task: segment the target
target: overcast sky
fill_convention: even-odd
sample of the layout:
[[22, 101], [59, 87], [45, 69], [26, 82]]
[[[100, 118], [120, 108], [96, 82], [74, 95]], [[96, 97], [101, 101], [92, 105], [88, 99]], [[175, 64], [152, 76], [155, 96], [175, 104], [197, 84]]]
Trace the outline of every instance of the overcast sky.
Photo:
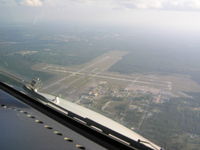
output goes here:
[[144, 26], [146, 25], [161, 28], [183, 29], [186, 30], [196, 30], [200, 31], [200, 0], [0, 0], [0, 18], [1, 22], [27, 22], [35, 24], [47, 21], [52, 22], [64, 23], [73, 22], [85, 24], [115, 25], [131, 26], [136, 25], [140, 25]]

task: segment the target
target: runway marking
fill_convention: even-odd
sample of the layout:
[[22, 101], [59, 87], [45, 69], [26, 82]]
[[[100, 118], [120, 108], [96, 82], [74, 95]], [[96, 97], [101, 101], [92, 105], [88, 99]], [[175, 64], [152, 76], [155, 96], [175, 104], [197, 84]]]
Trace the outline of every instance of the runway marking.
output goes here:
[[[152, 77], [147, 77], [147, 79], [145, 80], [140, 79], [141, 77], [139, 76], [134, 79], [127, 77], [113, 76], [105, 73], [104, 71], [108, 69], [110, 67], [107, 66], [113, 65], [113, 63], [117, 63], [115, 62], [120, 59], [123, 55], [121, 57], [118, 53], [117, 55], [112, 57], [107, 54], [102, 55], [104, 56], [97, 57], [97, 59], [94, 59], [91, 64], [88, 65], [77, 71], [66, 70], [64, 67], [48, 66], [42, 68], [43, 70], [55, 72], [69, 73], [70, 74], [42, 88], [42, 90], [46, 90], [56, 85], [60, 84], [59, 87], [60, 88], [54, 88], [55, 90], [51, 93], [56, 93], [62, 89], [65, 90], [69, 88], [71, 86], [76, 82], [82, 79], [87, 76], [88, 77], [99, 78], [113, 80], [123, 81], [128, 82], [153, 86], [161, 86], [166, 89], [171, 90], [172, 88], [172, 86], [170, 82], [168, 81], [162, 81], [154, 82], [154, 80], [150, 81], [148, 81], [148, 78], [153, 79]], [[61, 82], [65, 81], [66, 79], [70, 80], [72, 80], [68, 82], [67, 85], [62, 84]], [[106, 63], [111, 60], [111, 64], [108, 63], [108, 64], [106, 67]], [[81, 75], [74, 79], [71, 77], [76, 77], [76, 75]], [[101, 65], [102, 67], [99, 68], [99, 66], [97, 64]], [[97, 65], [96, 67], [94, 66]]]
[[[63, 89], [66, 90], [72, 85], [79, 80], [85, 77], [85, 76], [89, 76], [89, 74], [83, 73], [81, 74], [80, 72], [80, 75], [84, 75], [80, 77], [74, 80], [73, 80], [67, 84], [67, 86]], [[61, 90], [62, 88], [63, 87], [59, 87], [58, 89], [53, 92], [53, 94], [54, 94]], [[104, 71], [104, 69], [96, 73], [92, 73], [95, 75], [96, 75]], [[92, 72], [98, 69], [96, 68], [95, 67], [92, 71]]]
[[[130, 79], [117, 77], [113, 77], [106, 75], [101, 75], [98, 73], [93, 74], [95, 73], [90, 73], [86, 75], [88, 76], [101, 78], [108, 79], [123, 81], [131, 82], [136, 83], [149, 84], [147, 85], [151, 84], [149, 85], [153, 84], [154, 85], [166, 86], [166, 83], [165, 82], [161, 83], [157, 83], [153, 82], [155, 83], [144, 81], [139, 81], [137, 80], [141, 77], [136, 77], [136, 79]], [[75, 73], [79, 75], [85, 75], [85, 73], [83, 73], [79, 72], [79, 73], [71, 71], [62, 70], [54, 69], [48, 69], [51, 71], [63, 72], [75, 74]]]
[[[104, 59], [99, 59], [101, 60], [94, 62], [96, 63], [90, 64], [90, 65], [83, 68], [76, 72], [74, 72], [74, 73], [59, 80], [53, 83], [48, 85], [49, 86], [44, 87], [43, 90], [45, 90], [59, 83], [60, 83], [68, 78], [69, 78], [79, 73], [80, 73], [85, 70], [95, 65], [100, 62], [105, 60], [106, 59], [108, 58], [106, 57], [102, 58]], [[46, 67], [43, 68], [48, 69], [48, 67], [44, 68]]]

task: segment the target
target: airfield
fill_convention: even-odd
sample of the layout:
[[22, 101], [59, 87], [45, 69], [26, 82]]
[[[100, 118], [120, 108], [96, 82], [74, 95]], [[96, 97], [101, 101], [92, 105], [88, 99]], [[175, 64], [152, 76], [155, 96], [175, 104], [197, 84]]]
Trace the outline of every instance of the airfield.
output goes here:
[[109, 71], [110, 67], [122, 59], [128, 53], [123, 51], [109, 51], [85, 64], [73, 66], [61, 66], [49, 64], [38, 64], [32, 67], [32, 69], [54, 74], [54, 77], [44, 82], [42, 87], [38, 90], [42, 93], [47, 93], [87, 107], [119, 122], [136, 131], [140, 131], [145, 121], [154, 114], [160, 112], [160, 109], [155, 105], [164, 103], [168, 101], [173, 97], [177, 97], [192, 98], [185, 92], [200, 92], [200, 85], [195, 82], [188, 76], [176, 74], [171, 75], [149, 74], [142, 74], [136, 73], [127, 75]]
[[[114, 90], [118, 88], [122, 89], [126, 89], [128, 91], [144, 91], [154, 93], [158, 95], [158, 98], [162, 96], [162, 93], [167, 93], [170, 95], [179, 96], [183, 96], [183, 93], [180, 91], [200, 91], [199, 85], [194, 82], [187, 76], [175, 75], [171, 76], [169, 75], [163, 76], [165, 75], [145, 74], [136, 74], [126, 75], [108, 71], [109, 68], [120, 60], [123, 56], [127, 55], [127, 52], [121, 51], [110, 51], [100, 56], [85, 64], [74, 66], [66, 67], [48, 64], [39, 64], [33, 67], [33, 69], [45, 72], [52, 73], [56, 76], [54, 78], [48, 81], [47, 80], [48, 84], [44, 83], [41, 91], [43, 92], [50, 93], [54, 95], [59, 95], [65, 98], [79, 98], [82, 93], [88, 92], [88, 90], [95, 87], [102, 83], [106, 84]], [[103, 91], [100, 92], [103, 93]]]
[[[167, 81], [159, 81], [153, 76], [148, 76], [136, 74], [132, 75], [124, 75], [106, 71], [110, 68], [110, 67], [120, 60], [123, 56], [127, 54], [126, 52], [116, 51], [113, 51], [106, 53], [103, 55], [96, 58], [90, 62], [87, 63], [79, 66], [67, 67], [58, 66], [54, 65], [49, 65], [42, 64], [39, 68], [37, 65], [37, 70], [48, 72], [56, 74], [61, 77], [60, 78], [60, 79], [48, 82], [49, 83], [48, 85], [43, 87], [42, 90], [46, 92], [49, 92], [55, 94], [62, 94], [69, 93], [69, 90], [80, 88], [81, 88], [90, 82], [94, 82], [94, 80], [104, 81], [113, 83], [114, 84], [119, 84], [124, 85], [124, 82], [127, 86], [127, 83], [130, 84], [142, 85], [152, 87], [158, 87], [162, 89], [171, 90], [172, 87], [171, 82]], [[36, 69], [36, 67], [33, 68]], [[154, 81], [157, 80], [156, 82]]]
[[[186, 130], [179, 126], [178, 122], [194, 122], [198, 125], [198, 120], [194, 117], [188, 117], [198, 113], [200, 109], [198, 105], [196, 106], [195, 95], [189, 93], [200, 93], [200, 85], [192, 80], [190, 76], [181, 74], [167, 74], [149, 73], [141, 74], [143, 73], [123, 74], [110, 71], [110, 67], [114, 65], [122, 59], [129, 52], [121, 51], [109, 51], [84, 64], [69, 66], [62, 66], [51, 64], [39, 63], [32, 66], [30, 69], [44, 72], [53, 75], [45, 81], [42, 81], [42, 85], [38, 90], [39, 93], [44, 94], [51, 100], [55, 100], [58, 96], [60, 101], [59, 105], [72, 111], [78, 112], [85, 117], [95, 118], [97, 122], [102, 123], [103, 115], [110, 119], [104, 121], [104, 125], [108, 127], [113, 124], [112, 120], [118, 122], [117, 127], [128, 132], [131, 130], [149, 139], [154, 143], [159, 145], [163, 142], [158, 142], [161, 136], [160, 133], [165, 132], [172, 132], [177, 135], [184, 139], [183, 137], [188, 135], [187, 131], [182, 134], [170, 130], [176, 125], [179, 128]], [[18, 78], [4, 71], [3, 74], [8, 75], [12, 78]], [[152, 137], [152, 133], [157, 134], [157, 137]], [[174, 136], [173, 140], [177, 141], [177, 136]], [[129, 129], [124, 129], [120, 124], [123, 125]], [[196, 135], [191, 133], [191, 137]], [[134, 135], [133, 135], [130, 137], [139, 137]], [[124, 134], [129, 135], [129, 132]], [[25, 82], [20, 80], [19, 80], [19, 82]], [[196, 141], [200, 139], [197, 137]], [[79, 107], [80, 105], [85, 107]]]

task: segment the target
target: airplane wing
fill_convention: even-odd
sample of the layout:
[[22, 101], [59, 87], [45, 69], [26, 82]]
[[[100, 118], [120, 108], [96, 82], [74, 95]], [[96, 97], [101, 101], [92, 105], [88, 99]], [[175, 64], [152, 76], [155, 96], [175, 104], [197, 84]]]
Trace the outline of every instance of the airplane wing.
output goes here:
[[111, 129], [106, 126], [94, 121], [84, 117], [69, 110], [66, 110], [50, 101], [41, 95], [36, 93], [31, 95], [30, 93], [26, 93], [26, 91], [21, 91], [10, 86], [4, 83], [0, 82], [0, 116], [1, 120], [0, 127], [1, 134], [0, 139], [0, 149], [4, 150], [21, 149], [19, 150], [27, 149], [31, 150], [35, 149], [50, 150], [57, 149], [61, 150], [64, 149], [75, 150], [79, 149], [96, 150], [103, 150], [107, 149], [112, 150], [156, 150], [161, 148], [155, 146], [147, 141], [140, 140], [136, 141], [128, 136], [129, 135], [125, 136]]

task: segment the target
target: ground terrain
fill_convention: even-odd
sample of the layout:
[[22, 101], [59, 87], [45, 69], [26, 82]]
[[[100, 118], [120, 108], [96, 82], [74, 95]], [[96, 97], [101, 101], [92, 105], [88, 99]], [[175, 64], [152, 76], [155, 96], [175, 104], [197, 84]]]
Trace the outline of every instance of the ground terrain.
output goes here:
[[[6, 27], [7, 31], [0, 28], [0, 80], [12, 84], [20, 85], [16, 81], [12, 81], [8, 78], [21, 78], [29, 82], [35, 77], [39, 77], [43, 84], [37, 89], [42, 92], [61, 97], [89, 108], [109, 117], [115, 120], [140, 134], [166, 149], [179, 150], [198, 150], [200, 146], [200, 129], [199, 125], [200, 119], [200, 69], [199, 55], [190, 51], [184, 53], [175, 50], [187, 48], [187, 42], [184, 43], [177, 40], [167, 38], [163, 39], [159, 37], [149, 38], [141, 33], [137, 36], [137, 32], [126, 36], [124, 34], [112, 33], [107, 31], [93, 32], [65, 30], [58, 33], [48, 29], [12, 28]], [[197, 39], [193, 38], [194, 42]]]
[[[163, 75], [157, 74], [143, 74], [139, 73], [127, 75], [108, 71], [110, 67], [122, 58], [128, 52], [116, 51], [109, 51], [85, 64], [75, 66], [67, 67], [45, 64], [38, 64], [32, 67], [34, 69], [48, 73], [53, 73], [61, 78], [49, 81], [47, 86], [43, 86], [40, 90], [42, 92], [51, 93], [56, 96], [59, 96], [99, 112], [125, 125], [135, 131], [145, 135], [151, 137], [148, 133], [154, 134], [154, 141], [157, 142], [157, 138], [161, 136], [153, 124], [157, 123], [157, 126], [163, 125], [164, 129], [157, 129], [163, 132], [169, 127], [171, 131], [166, 131], [173, 135], [172, 137], [160, 139], [158, 140], [161, 144], [165, 140], [172, 140], [173, 138], [177, 138], [177, 132], [173, 132], [172, 128], [176, 128], [174, 125], [175, 120], [171, 119], [171, 115], [176, 114], [174, 118], [179, 120], [183, 123], [189, 119], [190, 115], [196, 112], [197, 113], [196, 117], [200, 114], [200, 107], [199, 103], [195, 107], [187, 104], [189, 98], [192, 102], [195, 99], [191, 93], [200, 93], [200, 85], [191, 79], [190, 76], [178, 74]], [[192, 129], [190, 132], [180, 131], [181, 135], [179, 135], [180, 141], [184, 140], [189, 140], [192, 142], [186, 146], [188, 147], [196, 147], [197, 145], [193, 142], [193, 138], [198, 141], [200, 138]], [[164, 147], [176, 149], [182, 147], [180, 143], [175, 146], [168, 145], [164, 145]], [[188, 128], [187, 125], [183, 125], [183, 129]], [[164, 107], [166, 105], [170, 108], [169, 110]], [[186, 110], [190, 112], [185, 113]], [[178, 127], [176, 131], [179, 131]], [[166, 125], [163, 124], [165, 121]], [[152, 120], [156, 121], [152, 122]], [[196, 124], [196, 128], [198, 128]], [[188, 139], [188, 135], [190, 135]]]

